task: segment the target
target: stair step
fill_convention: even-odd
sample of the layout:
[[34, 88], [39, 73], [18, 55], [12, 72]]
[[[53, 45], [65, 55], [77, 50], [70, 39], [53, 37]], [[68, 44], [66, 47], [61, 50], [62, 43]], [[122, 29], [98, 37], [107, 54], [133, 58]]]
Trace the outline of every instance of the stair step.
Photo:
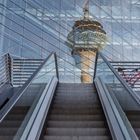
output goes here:
[[138, 115], [127, 115], [128, 118], [131, 122], [131, 120], [140, 121], [140, 116]]
[[84, 95], [85, 92], [89, 94], [90, 93], [96, 93], [96, 91], [92, 88], [88, 89], [90, 88], [82, 88], [78, 89], [74, 88], [57, 88], [56, 90], [57, 94], [59, 91], [60, 93], [65, 92], [75, 94], [79, 93], [83, 93]]
[[85, 98], [83, 99], [87, 98], [87, 99], [91, 98], [95, 100], [98, 100], [98, 97], [96, 96], [91, 95], [93, 94], [86, 95], [88, 94], [84, 95], [78, 94], [80, 95], [74, 94], [56, 94], [55, 97], [58, 98], [77, 98], [75, 99], [80, 98]]
[[97, 109], [101, 109], [101, 106], [97, 105], [76, 105], [78, 106], [73, 105], [69, 104], [71, 105], [66, 104], [62, 105], [58, 104], [54, 104], [52, 107], [52, 109], [60, 109], [64, 110], [62, 109], [66, 110], [65, 109], [69, 110], [74, 109], [72, 110], [77, 109], [75, 110], [84, 109], [93, 109], [91, 110]]
[[81, 93], [88, 92], [97, 93], [97, 91], [93, 88], [89, 87], [85, 88], [81, 87], [79, 88], [77, 87], [78, 88], [74, 87], [69, 88], [71, 87], [67, 88], [66, 87], [62, 88], [58, 87], [56, 90], [57, 92], [61, 91], [62, 92], [66, 91], [67, 92], [74, 93], [72, 94]]
[[107, 135], [108, 133], [107, 129], [103, 128], [47, 128], [45, 132], [46, 132], [47, 135], [60, 136], [98, 136]]
[[64, 128], [84, 128], [85, 127], [92, 128], [96, 127], [97, 128], [106, 127], [106, 125], [104, 121], [48, 121], [47, 127], [48, 126], [49, 127]]
[[56, 95], [61, 95], [70, 96], [70, 95], [74, 96], [78, 95], [81, 96], [79, 95], [83, 96], [87, 96], [87, 95], [91, 96], [95, 95], [96, 98], [98, 96], [96, 92], [92, 90], [82, 89], [84, 90], [78, 90], [76, 91], [75, 89], [71, 90], [72, 89], [68, 90], [64, 90], [60, 89], [62, 90], [56, 90]]
[[93, 84], [91, 83], [75, 83], [77, 84], [73, 83], [61, 83], [59, 84], [60, 88], [62, 86], [71, 86], [69, 85], [74, 86], [76, 85], [77, 86], [93, 86]]
[[134, 128], [135, 131], [138, 137], [139, 136], [140, 138], [140, 128]]
[[79, 100], [55, 100], [54, 98], [54, 103], [63, 104], [81, 104], [86, 105], [99, 104], [99, 102], [92, 100], [84, 100], [86, 101], [82, 100], [77, 101]]
[[0, 136], [0, 140], [13, 140], [13, 136]]
[[110, 140], [112, 139], [108, 136], [44, 136], [44, 140]]
[[140, 111], [135, 110], [133, 111], [127, 111], [126, 114], [129, 115], [140, 115]]
[[56, 88], [64, 88], [62, 89], [75, 88], [77, 90], [80, 88], [91, 88], [95, 89], [94, 86], [95, 85], [77, 85], [79, 84], [71, 85], [73, 84], [66, 85], [62, 85], [58, 84], [60, 85]]
[[100, 114], [101, 115], [97, 114], [99, 115], [52, 115], [52, 114], [48, 116], [49, 120], [56, 120], [60, 121], [58, 120], [63, 121], [95, 121], [96, 120], [97, 121], [104, 120], [104, 116]]
[[26, 114], [29, 109], [29, 107], [27, 106], [16, 106], [13, 108], [12, 109], [6, 117], [2, 122], [0, 125], [0, 140], [12, 140], [15, 135], [17, 132], [22, 122], [25, 117]]
[[140, 139], [140, 111], [134, 110], [129, 110], [131, 111], [126, 111], [126, 114], [131, 124], [135, 131], [135, 132]]
[[93, 84], [71, 84], [67, 83], [69, 84], [60, 84], [57, 88], [51, 108], [48, 115], [46, 124], [44, 140], [107, 140], [111, 139], [107, 124], [106, 123], [105, 119], [99, 99]]
[[21, 121], [17, 121], [16, 119], [16, 121], [10, 120], [7, 120], [3, 121], [0, 125], [0, 129], [3, 127], [18, 127], [21, 123]]
[[5, 120], [7, 121], [8, 120], [16, 120], [14, 121], [19, 120], [23, 120], [25, 116], [24, 114], [8, 114], [10, 115], [6, 116]]
[[140, 121], [134, 121], [136, 120], [132, 121], [131, 120], [131, 125], [135, 128], [140, 128]]
[[59, 94], [55, 95], [56, 100], [58, 98], [59, 99], [60, 98], [64, 99], [62, 98], [68, 99], [72, 99], [70, 98], [76, 99], [80, 99], [78, 98], [83, 99], [90, 99], [90, 98], [94, 100], [98, 100], [98, 97], [93, 97], [93, 95], [69, 95], [71, 94], [65, 95], [61, 95], [63, 94], [59, 95], [57, 95]]
[[99, 106], [101, 107], [102, 106], [98, 103], [100, 102], [90, 102], [92, 103], [88, 102], [90, 103], [85, 102], [87, 103], [83, 102], [77, 102], [79, 103], [76, 102], [72, 103], [68, 102], [64, 102], [54, 101], [53, 104], [54, 106], [58, 106], [56, 105], [61, 106], [70, 106], [74, 107], [75, 105], [75, 107], [82, 106], [80, 107], [85, 106], [96, 106], [94, 107]]
[[14, 136], [16, 133], [18, 129], [18, 127], [15, 127], [11, 128], [1, 128], [0, 131], [0, 136]]
[[73, 95], [78, 94], [82, 94], [80, 93], [86, 94], [87, 93], [92, 95], [93, 93], [97, 94], [97, 93], [95, 90], [91, 89], [79, 89], [81, 90], [73, 89], [58, 89], [56, 90], [57, 94], [60, 93], [60, 94], [64, 93], [73, 94]]
[[83, 102], [81, 101], [88, 102], [86, 101], [92, 102], [96, 100], [97, 101], [95, 98], [85, 98], [87, 97], [83, 98], [79, 98], [81, 97], [77, 98], [72, 97], [74, 98], [69, 97], [67, 98], [63, 97], [65, 98], [62, 97], [58, 98], [60, 97], [55, 97], [55, 101], [72, 101]]
[[68, 114], [72, 115], [73, 114], [80, 114], [78, 115], [83, 114], [91, 115], [98, 114], [103, 114], [102, 110], [96, 109], [84, 109], [80, 108], [82, 109], [74, 109], [76, 110], [72, 109], [62, 109], [64, 110], [60, 109], [52, 109], [51, 112], [53, 114], [66, 114], [64, 115]]
[[95, 90], [96, 89], [92, 86], [80, 86], [76, 85], [72, 86], [73, 85], [67, 86], [60, 86], [60, 85], [56, 88], [59, 89], [72, 89], [70, 90], [75, 89], [77, 91], [79, 91], [81, 89], [91, 89]]
[[24, 114], [28, 112], [28, 109], [12, 109], [10, 112], [10, 114]]
[[[95, 98], [93, 97], [83, 97], [85, 96], [81, 97], [80, 96], [78, 97], [79, 96], [75, 97], [61, 97], [57, 96], [56, 98], [55, 96], [55, 100], [59, 100], [72, 101], [70, 100], [75, 101], [75, 100], [77, 101], [81, 100], [79, 101], [87, 101], [85, 100], [91, 101], [95, 101]], [[96, 100], [97, 100], [97, 99], [96, 98]]]

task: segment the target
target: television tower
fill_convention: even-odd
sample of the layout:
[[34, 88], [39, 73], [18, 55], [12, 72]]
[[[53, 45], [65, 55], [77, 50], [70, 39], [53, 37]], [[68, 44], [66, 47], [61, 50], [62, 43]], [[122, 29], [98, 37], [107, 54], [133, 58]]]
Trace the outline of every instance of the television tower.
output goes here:
[[83, 15], [82, 19], [75, 21], [72, 30], [68, 35], [67, 40], [68, 45], [72, 48], [72, 54], [74, 58], [77, 65], [78, 66], [80, 66], [81, 70], [81, 82], [86, 83], [90, 83], [92, 82], [92, 78], [89, 71], [93, 64], [93, 62], [95, 59], [97, 51], [98, 51], [104, 48], [107, 40], [106, 33], [104, 30], [102, 24], [97, 21], [93, 20], [90, 18], [89, 7], [89, 0], [85, 0], [84, 6], [83, 9]]

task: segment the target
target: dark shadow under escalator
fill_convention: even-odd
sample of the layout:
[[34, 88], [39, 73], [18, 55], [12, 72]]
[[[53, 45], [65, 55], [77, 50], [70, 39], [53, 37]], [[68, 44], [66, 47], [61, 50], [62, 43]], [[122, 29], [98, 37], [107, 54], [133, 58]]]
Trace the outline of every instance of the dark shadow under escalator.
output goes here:
[[140, 111], [138, 110], [128, 110], [127, 112], [126, 110], [126, 115], [128, 118], [135, 132], [139, 139], [140, 139]]

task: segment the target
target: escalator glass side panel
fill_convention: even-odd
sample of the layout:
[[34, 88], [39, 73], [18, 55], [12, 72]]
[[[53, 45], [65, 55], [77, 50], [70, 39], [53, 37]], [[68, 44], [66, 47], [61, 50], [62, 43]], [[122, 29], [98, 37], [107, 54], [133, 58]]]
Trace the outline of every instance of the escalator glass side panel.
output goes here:
[[[116, 74], [116, 73], [113, 68], [114, 67], [111, 67], [110, 63], [106, 60], [103, 55], [99, 53], [96, 66], [96, 71], [95, 80], [97, 76], [98, 77], [99, 77], [105, 85], [109, 92], [109, 93], [114, 101], [114, 102], [118, 108], [118, 112], [119, 112], [126, 127], [129, 132], [129, 133], [132, 138], [135, 137], [135, 132], [134, 134], [131, 126], [128, 122], [128, 120], [125, 114], [123, 113], [129, 108], [134, 109], [138, 109], [139, 105], [133, 97], [132, 99], [132, 96], [129, 91], [124, 85], [121, 80], [120, 80]], [[118, 106], [119, 104], [119, 108]]]
[[29, 121], [30, 117], [33, 113], [34, 109], [36, 106], [45, 88], [52, 77], [52, 76], [56, 76], [56, 68], [55, 63], [54, 54], [52, 54], [42, 67], [37, 73], [32, 80], [28, 86], [23, 92], [22, 96], [19, 99], [11, 110], [0, 124], [0, 139], [7, 139], [7, 138], [11, 139], [15, 139], [19, 140], [26, 126]]

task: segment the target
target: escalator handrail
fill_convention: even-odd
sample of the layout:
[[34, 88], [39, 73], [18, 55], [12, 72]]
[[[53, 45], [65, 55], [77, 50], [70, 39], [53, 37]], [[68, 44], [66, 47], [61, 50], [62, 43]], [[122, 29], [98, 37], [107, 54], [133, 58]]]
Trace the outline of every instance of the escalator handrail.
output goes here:
[[[119, 81], [120, 81], [123, 86], [128, 92], [131, 96], [136, 102], [139, 106], [140, 104], [140, 99], [135, 92], [136, 91], [134, 91], [130, 88], [126, 82], [119, 74], [113, 67], [110, 63], [101, 52], [98, 52], [97, 57], [96, 55], [96, 59], [95, 68], [98, 69], [96, 67], [98, 59], [98, 56], [100, 56], [110, 69], [114, 74]], [[95, 69], [94, 78], [96, 77], [96, 71]]]
[[[42, 93], [42, 94], [36, 106], [36, 107], [33, 112], [31, 118], [30, 116], [29, 122], [23, 132], [20, 138], [20, 139], [25, 140], [31, 140], [31, 139], [35, 140], [39, 140], [41, 134], [46, 118], [47, 115], [51, 104], [53, 99], [54, 95], [58, 82], [58, 78], [57, 78], [53, 76], [50, 80], [46, 87]], [[16, 139], [15, 139], [13, 140], [18, 140]]]
[[116, 140], [138, 140], [138, 138], [128, 119], [120, 105], [116, 98], [113, 94], [110, 94], [111, 91], [108, 90], [105, 84], [102, 80], [100, 76], [98, 77], [96, 77], [94, 81], [95, 81], [95, 85], [97, 89], [100, 100], [105, 114], [106, 118], [110, 131], [111, 134], [113, 139]]
[[41, 63], [41, 64], [31, 76], [24, 84], [17, 92], [17, 93], [14, 94], [13, 97], [10, 97], [12, 98], [8, 101], [7, 105], [6, 103], [5, 105], [0, 111], [0, 124], [3, 120], [14, 106], [20, 98], [24, 93], [24, 92], [28, 87], [34, 78], [46, 63], [51, 56], [56, 54], [53, 52]]

